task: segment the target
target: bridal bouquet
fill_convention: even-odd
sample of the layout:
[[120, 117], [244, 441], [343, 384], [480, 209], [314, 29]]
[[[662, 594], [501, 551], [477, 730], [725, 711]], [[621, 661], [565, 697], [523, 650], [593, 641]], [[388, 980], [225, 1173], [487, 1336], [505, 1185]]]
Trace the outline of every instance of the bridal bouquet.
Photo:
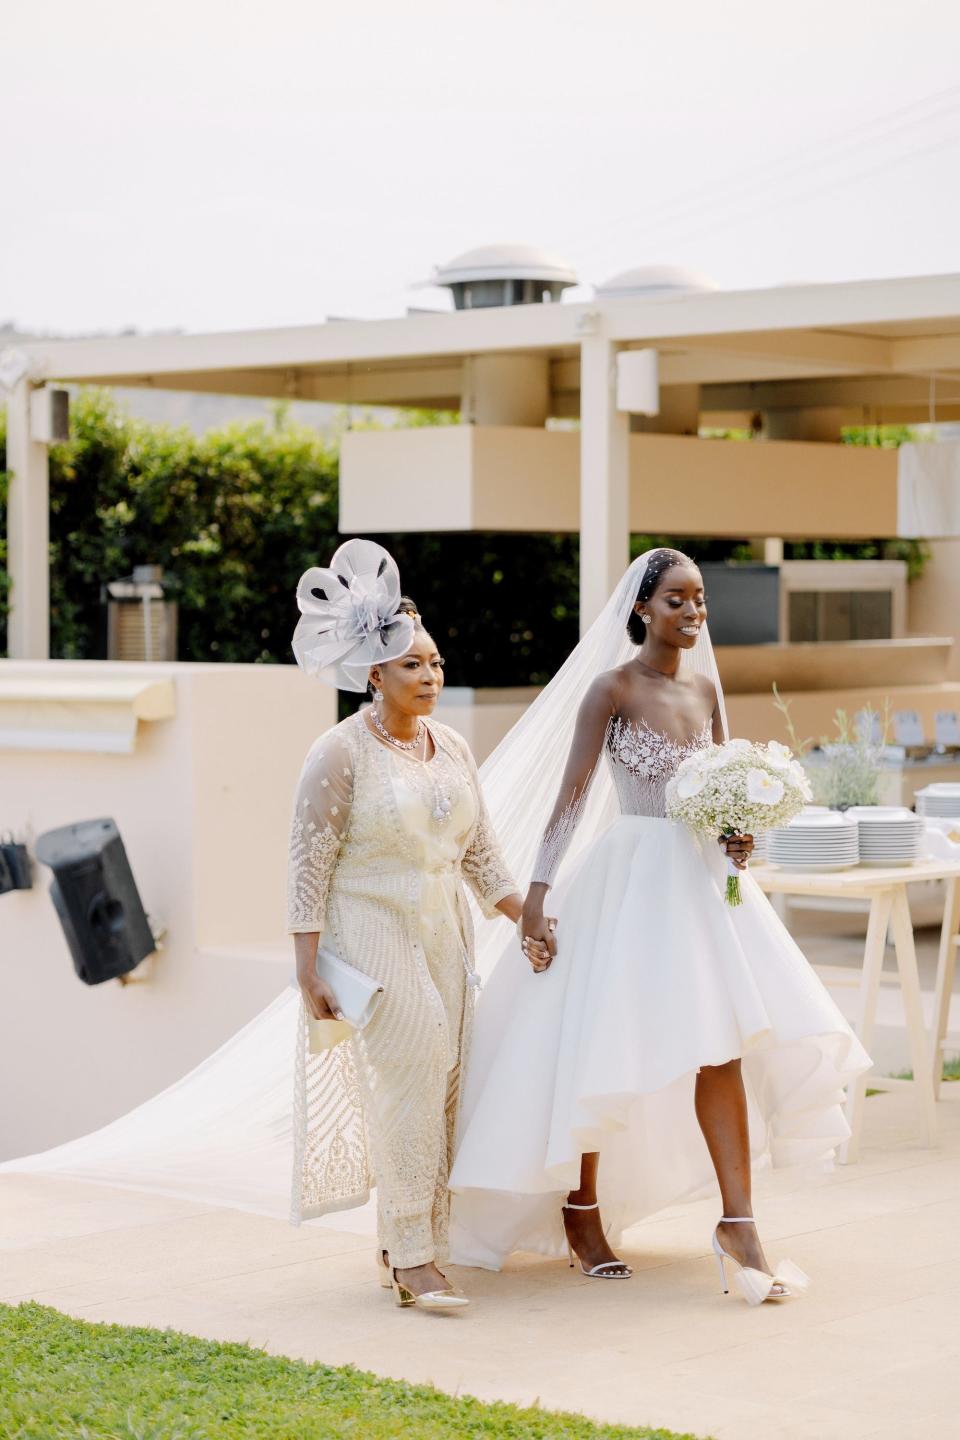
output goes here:
[[[667, 817], [685, 823], [698, 832], [725, 837], [747, 834], [752, 835], [787, 824], [811, 800], [811, 788], [804, 770], [787, 747], [774, 740], [762, 745], [739, 738], [699, 750], [683, 761], [666, 787]], [[742, 902], [738, 869], [728, 856], [727, 903], [735, 906]]]

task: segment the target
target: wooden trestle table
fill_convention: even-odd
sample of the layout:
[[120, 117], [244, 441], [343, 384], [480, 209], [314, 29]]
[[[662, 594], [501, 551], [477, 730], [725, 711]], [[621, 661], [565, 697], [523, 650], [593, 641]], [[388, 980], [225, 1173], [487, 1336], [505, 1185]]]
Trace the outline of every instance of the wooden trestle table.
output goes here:
[[[879, 1090], [911, 1089], [916, 1101], [919, 1137], [924, 1144], [937, 1144], [936, 1100], [939, 1094], [960, 926], [960, 860], [921, 859], [909, 866], [884, 868], [861, 866], [837, 872], [800, 872], [753, 862], [748, 873], [768, 895], [811, 896], [840, 899], [859, 898], [869, 901], [869, 915], [862, 967], [817, 966], [817, 972], [828, 985], [856, 985], [859, 990], [859, 1006], [854, 1028], [869, 1053], [875, 1030], [877, 1003], [881, 984], [898, 984], [902, 994], [913, 1079], [898, 1079], [869, 1073], [850, 1086], [845, 1109], [852, 1134], [840, 1153], [841, 1162], [854, 1162], [859, 1152], [866, 1087]], [[914, 939], [907, 889], [910, 884], [934, 880], [945, 881], [945, 902], [941, 930], [932, 1028], [929, 1036], [923, 1018]], [[892, 929], [897, 972], [883, 971], [888, 929]]]

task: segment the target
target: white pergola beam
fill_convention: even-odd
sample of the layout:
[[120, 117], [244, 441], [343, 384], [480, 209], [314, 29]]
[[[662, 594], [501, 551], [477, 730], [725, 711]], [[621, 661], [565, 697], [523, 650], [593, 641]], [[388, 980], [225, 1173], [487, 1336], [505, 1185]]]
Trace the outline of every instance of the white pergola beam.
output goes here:
[[[684, 337], [680, 340], [662, 336], [630, 346], [657, 347], [660, 352], [660, 375], [662, 384], [764, 384], [772, 381], [839, 378], [960, 371], [960, 334], [889, 339], [827, 330], [779, 331]], [[553, 362], [553, 389], [563, 391], [577, 389], [580, 366], [575, 358]]]
[[850, 326], [883, 325], [931, 320], [948, 320], [950, 325], [960, 328], [960, 275], [941, 275], [814, 285], [804, 285], [736, 292], [700, 292], [656, 299], [607, 301], [602, 308], [604, 327], [611, 339], [626, 342], [638, 340], [653, 344], [656, 339], [785, 330], [801, 332], [813, 329], [840, 330]]
[[630, 513], [629, 416], [616, 407], [616, 347], [603, 335], [584, 338], [581, 349], [580, 514], [580, 627], [583, 634], [597, 617], [626, 568], [629, 558]]
[[426, 406], [433, 401], [459, 404], [463, 378], [462, 365], [447, 365], [412, 369], [364, 367], [358, 370], [289, 368], [201, 372], [183, 374], [127, 376], [115, 375], [100, 377], [97, 383], [114, 387], [217, 394], [349, 404]]
[[95, 340], [30, 344], [29, 349], [46, 376], [63, 380], [123, 383], [123, 375], [152, 377], [159, 388], [163, 374], [185, 374], [216, 370], [226, 372], [275, 368], [286, 370], [309, 366], [462, 355], [501, 350], [542, 350], [577, 342], [577, 315], [584, 307], [555, 304], [503, 307], [371, 321], [339, 322], [283, 329], [188, 336], [134, 336]]
[[713, 356], [747, 362], [758, 361], [775, 365], [786, 363], [789, 374], [880, 374], [892, 369], [892, 342], [875, 337], [824, 330], [748, 332], [719, 336], [690, 336], [684, 338], [682, 349], [685, 357], [693, 361]]
[[8, 568], [11, 584], [7, 653], [14, 659], [47, 659], [49, 654], [49, 494], [47, 447], [31, 438], [30, 401], [34, 388], [28, 379], [19, 382], [7, 396], [7, 467], [11, 474], [7, 508]]
[[[196, 335], [136, 336], [31, 344], [28, 348], [45, 379], [123, 382], [122, 376], [153, 377], [158, 386], [163, 374], [185, 375], [214, 370], [226, 372], [422, 357], [440, 357], [501, 350], [549, 350], [576, 345], [597, 323], [612, 342], [649, 344], [668, 339], [791, 331], [803, 345], [802, 331], [841, 331], [846, 326], [946, 319], [960, 330], [960, 276], [926, 276], [900, 279], [734, 292], [711, 292], [639, 299], [595, 300], [586, 303], [499, 307], [370, 321], [346, 321], [283, 329]], [[835, 354], [855, 342], [874, 338], [842, 335], [832, 342]]]
[[660, 374], [662, 384], [685, 384], [752, 383], [813, 377], [824, 377], [837, 372], [829, 370], [822, 362], [797, 360], [792, 362], [787, 356], [763, 355], [747, 356], [718, 349], [710, 351], [693, 349], [681, 351], [661, 352]]

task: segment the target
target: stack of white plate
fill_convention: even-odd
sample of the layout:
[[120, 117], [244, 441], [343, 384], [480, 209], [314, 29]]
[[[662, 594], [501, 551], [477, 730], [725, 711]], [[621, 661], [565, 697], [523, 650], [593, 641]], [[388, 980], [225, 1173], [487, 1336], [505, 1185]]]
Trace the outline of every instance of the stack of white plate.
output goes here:
[[847, 813], [859, 822], [860, 864], [871, 866], [897, 866], [910, 864], [925, 853], [925, 820], [904, 807], [886, 806], [852, 807]]
[[925, 849], [931, 857], [955, 860], [960, 858], [960, 819], [943, 817], [928, 817], [924, 817], [925, 834]]
[[924, 816], [947, 817], [960, 817], [960, 783], [943, 783], [930, 783], [916, 793], [915, 799], [917, 814]]
[[851, 868], [857, 865], [859, 856], [858, 835], [859, 826], [855, 817], [811, 807], [792, 820], [788, 826], [770, 831], [766, 839], [766, 859], [768, 863], [799, 871], [833, 871]]

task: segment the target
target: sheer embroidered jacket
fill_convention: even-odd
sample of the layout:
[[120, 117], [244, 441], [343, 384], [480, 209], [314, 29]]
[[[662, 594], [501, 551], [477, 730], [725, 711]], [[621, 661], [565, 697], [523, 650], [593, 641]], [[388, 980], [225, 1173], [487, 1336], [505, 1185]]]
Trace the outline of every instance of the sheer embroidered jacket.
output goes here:
[[503, 860], [486, 811], [473, 758], [464, 740], [445, 725], [429, 722], [437, 752], [428, 764], [391, 750], [371, 734], [361, 715], [355, 715], [319, 738], [306, 757], [297, 790], [290, 842], [288, 928], [291, 933], [319, 932], [344, 960], [382, 982], [386, 994], [365, 1032], [319, 1057], [307, 1052], [305, 1015], [301, 1019], [296, 1075], [293, 1219], [298, 1220], [363, 1203], [376, 1182], [380, 1236], [395, 1265], [413, 1266], [445, 1255], [448, 1202], [447, 1182], [459, 1096], [459, 1081], [469, 1041], [473, 991], [465, 982], [473, 964], [473, 933], [461, 881], [469, 883], [485, 915], [516, 888]]

